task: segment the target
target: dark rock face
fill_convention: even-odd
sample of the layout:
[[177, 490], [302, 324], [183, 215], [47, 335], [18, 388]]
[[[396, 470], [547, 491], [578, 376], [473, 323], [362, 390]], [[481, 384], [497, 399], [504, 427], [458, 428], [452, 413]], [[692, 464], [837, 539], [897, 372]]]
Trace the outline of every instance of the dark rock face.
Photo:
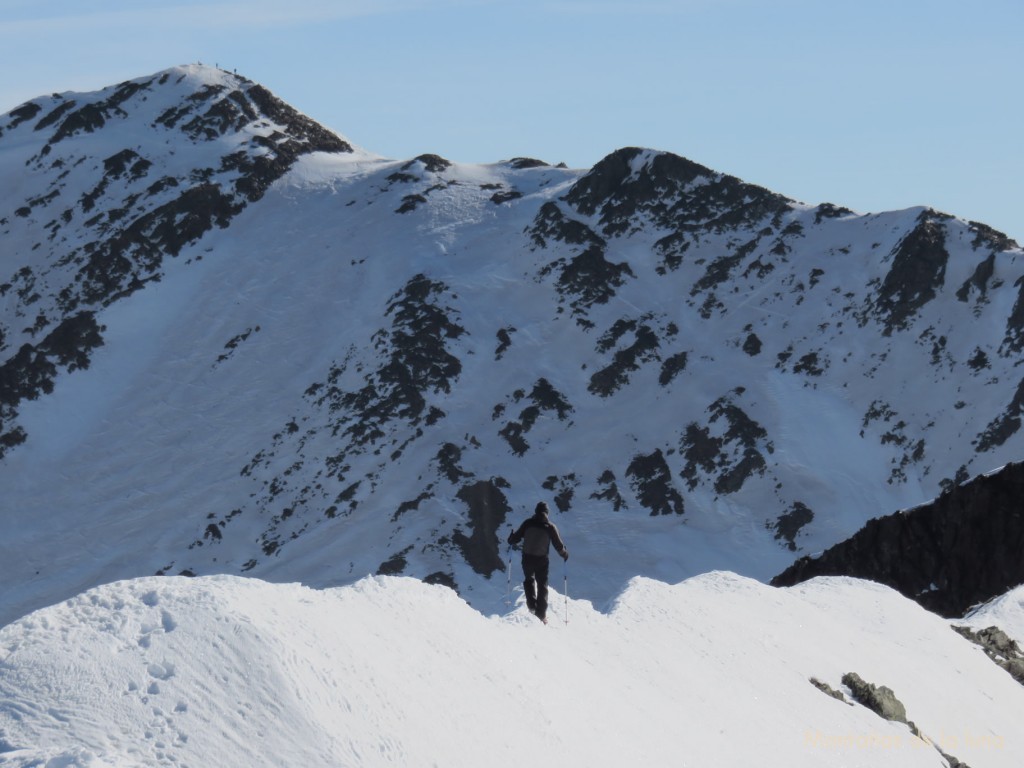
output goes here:
[[678, 515], [684, 514], [685, 508], [683, 497], [675, 487], [669, 467], [660, 449], [648, 455], [639, 455], [634, 458], [626, 470], [640, 503], [649, 510], [652, 516], [673, 514]]
[[534, 158], [518, 157], [508, 161], [508, 164], [515, 169], [522, 169], [542, 167], [548, 167], [549, 164], [541, 160]]
[[1011, 238], [988, 225], [972, 220], [969, 224], [970, 231], [976, 234], [971, 246], [976, 250], [985, 248], [995, 252], [1019, 248], [1018, 244]]
[[418, 164], [422, 166], [424, 170], [430, 173], [440, 173], [452, 166], [452, 163], [448, 160], [435, 154], [425, 154], [417, 157], [402, 166], [402, 170], [407, 171], [413, 168]]
[[814, 512], [801, 502], [797, 501], [784, 513], [778, 517], [774, 523], [768, 524], [769, 529], [775, 530], [775, 540], [785, 540], [790, 551], [797, 551], [796, 539], [801, 529], [812, 522], [814, 518]]
[[625, 147], [609, 155], [600, 162], [570, 190], [565, 200], [586, 216], [599, 213], [603, 233], [609, 237], [625, 234], [638, 225], [638, 215], [649, 219], [663, 229], [676, 231], [671, 243], [666, 242], [666, 250], [684, 251], [683, 243], [690, 237], [708, 232], [720, 232], [779, 216], [789, 208], [788, 199], [730, 176], [720, 174], [680, 156], [664, 152], [648, 156], [646, 150]]
[[[608, 241], [629, 236], [649, 226], [669, 232], [656, 243], [655, 250], [661, 257], [659, 275], [678, 269], [691, 246], [710, 236], [750, 228], [762, 233], [708, 265], [705, 278], [694, 285], [693, 294], [709, 292], [705, 319], [723, 304], [709, 291], [728, 279], [732, 271], [757, 248], [761, 239], [780, 227], [783, 214], [791, 210], [788, 199], [730, 176], [718, 174], [683, 157], [631, 147], [614, 151], [576, 182], [559, 203], [552, 201], [542, 206], [529, 232], [536, 246], [545, 248], [551, 239], [582, 246], [573, 257], [556, 259], [542, 271], [542, 277], [558, 270], [558, 291], [569, 300], [573, 313], [584, 326], [591, 306], [608, 303], [627, 280], [637, 278], [630, 264], [607, 260]], [[594, 229], [572, 215], [598, 218]]]
[[609, 262], [605, 257], [603, 250], [597, 247], [591, 247], [574, 257], [560, 268], [557, 282], [559, 294], [570, 298], [570, 304], [575, 314], [586, 314], [587, 310], [595, 304], [605, 304], [615, 295], [616, 289], [624, 283], [627, 277], [634, 277], [633, 272], [628, 264]]
[[[609, 396], [628, 382], [628, 374], [638, 370], [643, 362], [654, 357], [660, 343], [655, 332], [646, 323], [638, 326], [637, 322], [620, 320], [601, 340], [598, 345], [599, 351], [606, 352], [618, 344], [622, 336], [628, 332], [633, 336], [633, 344], [618, 348], [610, 364], [592, 375], [587, 389], [592, 393], [604, 397]], [[685, 355], [682, 362], [685, 367]]]
[[885, 334], [891, 334], [893, 330], [906, 328], [909, 321], [923, 306], [936, 297], [937, 291], [943, 287], [949, 254], [945, 246], [946, 231], [943, 222], [944, 217], [929, 210], [920, 215], [917, 226], [893, 250], [891, 267], [882, 284], [874, 304], [874, 309], [880, 316], [885, 326]]
[[842, 575], [873, 580], [890, 586], [930, 610], [946, 617], [962, 616], [972, 606], [999, 595], [1024, 582], [1024, 468], [1024, 464], [1014, 462], [999, 471], [950, 489], [936, 500], [915, 509], [871, 520], [856, 535], [815, 557], [803, 557], [770, 582], [776, 586], [791, 586], [817, 576]]
[[403, 419], [418, 425], [428, 407], [426, 396], [429, 392], [450, 392], [452, 382], [461, 372], [461, 361], [447, 349], [447, 342], [464, 334], [465, 330], [452, 316], [452, 312], [435, 299], [447, 292], [447, 287], [420, 274], [413, 277], [400, 292], [392, 297], [386, 312], [392, 319], [392, 331], [381, 330], [376, 336], [376, 346], [387, 353], [380, 368], [367, 378], [366, 385], [355, 391], [339, 393], [328, 387], [326, 397], [332, 411], [344, 412], [335, 427], [357, 445], [365, 445], [383, 438], [390, 420]]
[[462, 487], [456, 497], [468, 507], [468, 525], [471, 530], [469, 535], [457, 530], [453, 535], [453, 541], [460, 549], [466, 562], [478, 573], [489, 577], [495, 570], [503, 570], [505, 566], [500, 556], [497, 532], [506, 519], [511, 509], [501, 487], [507, 487], [507, 483], [499, 478], [493, 480], [481, 481]]
[[1018, 279], [1014, 286], [1018, 288], [1018, 295], [1011, 314], [1008, 318], [1005, 338], [1000, 350], [1005, 355], [1016, 354], [1024, 350], [1024, 280]]
[[555, 202], [548, 202], [541, 207], [528, 233], [536, 247], [547, 248], [549, 239], [583, 247], [573, 255], [554, 260], [541, 270], [540, 276], [545, 277], [553, 273], [558, 273], [556, 286], [558, 293], [569, 302], [574, 314], [580, 318], [579, 322], [586, 324], [585, 316], [592, 305], [607, 303], [628, 278], [636, 276], [628, 264], [610, 262], [605, 258], [607, 242], [585, 224], [568, 216]]
[[580, 221], [567, 216], [555, 202], [550, 201], [543, 204], [539, 210], [530, 232], [533, 242], [539, 247], [546, 247], [547, 240], [551, 239], [573, 245], [591, 245], [601, 247], [605, 246], [605, 240], [592, 231], [587, 225]]
[[[339, 441], [336, 453], [316, 458], [315, 481], [302, 487], [286, 474], [271, 481], [254, 500], [269, 522], [260, 535], [264, 556], [278, 555], [286, 543], [309, 530], [321, 514], [329, 518], [349, 516], [378, 480], [374, 473], [357, 480], [350, 475], [354, 458], [367, 452], [378, 455], [387, 450], [394, 461], [432, 425], [445, 418], [445, 413], [428, 402], [433, 394], [450, 392], [463, 367], [459, 359], [448, 346], [465, 333], [456, 311], [442, 302], [448, 292], [447, 285], [418, 274], [389, 299], [384, 315], [392, 321], [389, 329], [382, 328], [372, 337], [379, 364], [374, 370], [361, 371], [363, 386], [343, 389], [339, 384], [348, 367], [347, 359], [333, 364], [326, 380], [312, 384], [305, 393], [310, 403], [329, 415], [328, 431]], [[302, 442], [315, 436], [319, 428], [300, 431], [293, 421], [275, 436], [273, 448], [259, 451], [241, 471], [241, 475], [250, 475], [269, 465], [292, 440]], [[459, 546], [473, 555], [471, 563], [481, 574], [497, 566], [480, 543], [480, 525], [486, 528], [490, 506], [477, 504], [474, 497], [465, 500], [472, 510], [484, 509], [471, 537], [463, 534]], [[444, 444], [435, 456], [439, 470], [453, 482], [468, 476], [459, 465], [462, 452], [458, 445]], [[429, 487], [424, 495], [399, 509], [398, 518], [415, 507], [431, 493]], [[308, 460], [301, 451], [293, 467], [297, 472]], [[411, 435], [402, 434], [401, 426], [413, 427]]]
[[16, 354], [0, 365], [0, 460], [7, 449], [23, 442], [27, 438], [23, 429], [10, 425], [16, 415], [16, 407], [22, 400], [34, 400], [41, 394], [53, 392], [54, 380], [60, 368], [69, 372], [89, 368], [89, 352], [103, 344], [101, 333], [102, 327], [98, 325], [92, 312], [81, 312], [64, 320], [37, 345], [24, 344]]
[[985, 296], [995, 271], [995, 252], [992, 252], [986, 259], [979, 263], [971, 277], [963, 283], [956, 295], [959, 301], [968, 302], [973, 293], [981, 297]]
[[82, 261], [79, 291], [66, 291], [62, 296], [64, 307], [70, 310], [77, 308], [80, 303], [105, 305], [134, 291], [157, 274], [165, 256], [177, 256], [185, 245], [198, 239], [215, 226], [226, 227], [232, 217], [242, 210], [244, 204], [237, 203], [216, 184], [203, 183], [187, 189], [177, 198], [140, 216], [111, 237], [97, 242]]
[[853, 211], [847, 208], [826, 202], [819, 205], [815, 211], [815, 224], [820, 224], [823, 219], [829, 219], [840, 218], [846, 216], [853, 215]]
[[[29, 102], [10, 112], [10, 121], [6, 127], [8, 130], [13, 129], [23, 122], [33, 119], [42, 109], [39, 105], [33, 102]], [[0, 131], [0, 136], [2, 136], [2, 131]]]
[[[525, 438], [543, 412], [554, 412], [560, 421], [565, 421], [573, 409], [562, 393], [553, 387], [547, 379], [541, 378], [534, 385], [529, 394], [522, 390], [518, 390], [511, 395], [512, 403], [517, 405], [526, 400], [530, 402], [520, 412], [517, 419], [508, 420], [498, 433], [509, 445], [515, 454], [521, 456], [529, 450], [530, 445]], [[503, 403], [495, 409], [495, 417], [505, 413], [506, 407]]]
[[393, 555], [379, 566], [377, 570], [377, 575], [396, 576], [401, 574], [405, 569], [407, 565], [406, 555], [411, 551], [412, 547], [408, 547], [402, 551]]
[[714, 489], [719, 495], [737, 492], [751, 476], [763, 474], [767, 465], [764, 454], [774, 451], [765, 429], [736, 404], [733, 397], [742, 395], [742, 388], [732, 394], [721, 397], [708, 408], [710, 418], [705, 426], [694, 422], [687, 425], [680, 442], [680, 449], [686, 461], [681, 476], [685, 479], [690, 490], [695, 489], [703, 477], [714, 478]]
[[590, 498], [596, 500], [608, 502], [616, 512], [626, 508], [627, 506], [619, 491], [614, 473], [606, 469], [598, 479], [601, 489], [591, 494]]
[[1005, 410], [992, 421], [978, 437], [974, 444], [978, 453], [988, 451], [1003, 444], [1021, 428], [1021, 418], [1024, 413], [1024, 380], [1023, 378]]

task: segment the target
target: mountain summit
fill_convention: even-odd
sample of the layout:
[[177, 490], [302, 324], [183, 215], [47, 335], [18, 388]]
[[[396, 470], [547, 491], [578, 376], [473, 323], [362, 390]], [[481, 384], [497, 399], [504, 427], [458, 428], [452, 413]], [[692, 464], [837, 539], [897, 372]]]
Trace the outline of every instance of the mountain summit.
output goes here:
[[640, 148], [617, 149], [589, 170], [566, 169], [528, 158], [471, 166], [433, 155], [392, 161], [354, 147], [250, 81], [216, 68], [174, 68], [94, 93], [41, 96], [0, 117], [0, 238], [0, 473], [4, 534], [0, 539], [0, 624], [102, 582], [149, 574], [239, 574], [332, 587], [371, 574], [402, 574], [453, 587], [478, 608], [495, 606], [505, 591], [506, 531], [539, 499], [548, 499], [572, 554], [573, 582], [580, 596], [604, 601], [636, 574], [673, 581], [718, 567], [766, 580], [798, 558], [849, 537], [871, 517], [912, 506], [1022, 455], [1024, 252], [993, 229], [926, 208], [862, 215], [833, 204], [806, 205], [671, 154]]

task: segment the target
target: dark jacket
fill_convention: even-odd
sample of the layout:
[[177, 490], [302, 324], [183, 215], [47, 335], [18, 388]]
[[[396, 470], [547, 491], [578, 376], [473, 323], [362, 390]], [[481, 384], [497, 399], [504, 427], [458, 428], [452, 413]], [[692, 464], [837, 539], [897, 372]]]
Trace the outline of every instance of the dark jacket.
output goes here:
[[548, 558], [550, 545], [553, 544], [556, 550], [565, 560], [568, 556], [567, 549], [562, 541], [557, 528], [545, 515], [536, 514], [522, 523], [520, 527], [509, 536], [508, 542], [514, 546], [523, 540], [523, 554]]

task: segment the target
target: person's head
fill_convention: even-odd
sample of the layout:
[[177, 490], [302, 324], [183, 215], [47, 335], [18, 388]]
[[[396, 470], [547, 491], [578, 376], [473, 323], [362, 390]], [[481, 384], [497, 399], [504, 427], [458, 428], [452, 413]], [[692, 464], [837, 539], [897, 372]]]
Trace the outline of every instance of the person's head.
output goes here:
[[542, 501], [536, 505], [534, 515], [537, 517], [547, 517], [549, 513], [549, 509], [546, 503]]

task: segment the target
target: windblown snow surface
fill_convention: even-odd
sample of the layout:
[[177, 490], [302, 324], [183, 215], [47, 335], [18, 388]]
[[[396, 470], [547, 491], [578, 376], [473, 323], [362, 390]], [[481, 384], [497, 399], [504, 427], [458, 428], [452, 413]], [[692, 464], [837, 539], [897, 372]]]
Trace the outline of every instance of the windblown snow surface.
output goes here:
[[[954, 756], [974, 768], [1019, 767], [1024, 759], [1024, 688], [942, 620], [885, 587], [847, 578], [818, 579], [791, 589], [776, 589], [728, 572], [713, 572], [673, 585], [638, 577], [605, 611], [556, 593], [549, 626], [544, 626], [516, 604], [500, 615], [484, 616], [446, 588], [403, 577], [370, 577], [346, 587], [322, 590], [230, 576], [145, 578], [106, 585], [29, 615], [0, 630], [0, 763], [4, 766], [429, 766], [858, 766], [945, 767]], [[840, 680], [848, 671], [892, 690], [924, 738], [852, 701]], [[1018, 616], [1012, 631], [1020, 638], [1024, 590], [1019, 589], [988, 608], [1001, 618]], [[842, 701], [812, 686], [811, 677], [843, 693]]]

